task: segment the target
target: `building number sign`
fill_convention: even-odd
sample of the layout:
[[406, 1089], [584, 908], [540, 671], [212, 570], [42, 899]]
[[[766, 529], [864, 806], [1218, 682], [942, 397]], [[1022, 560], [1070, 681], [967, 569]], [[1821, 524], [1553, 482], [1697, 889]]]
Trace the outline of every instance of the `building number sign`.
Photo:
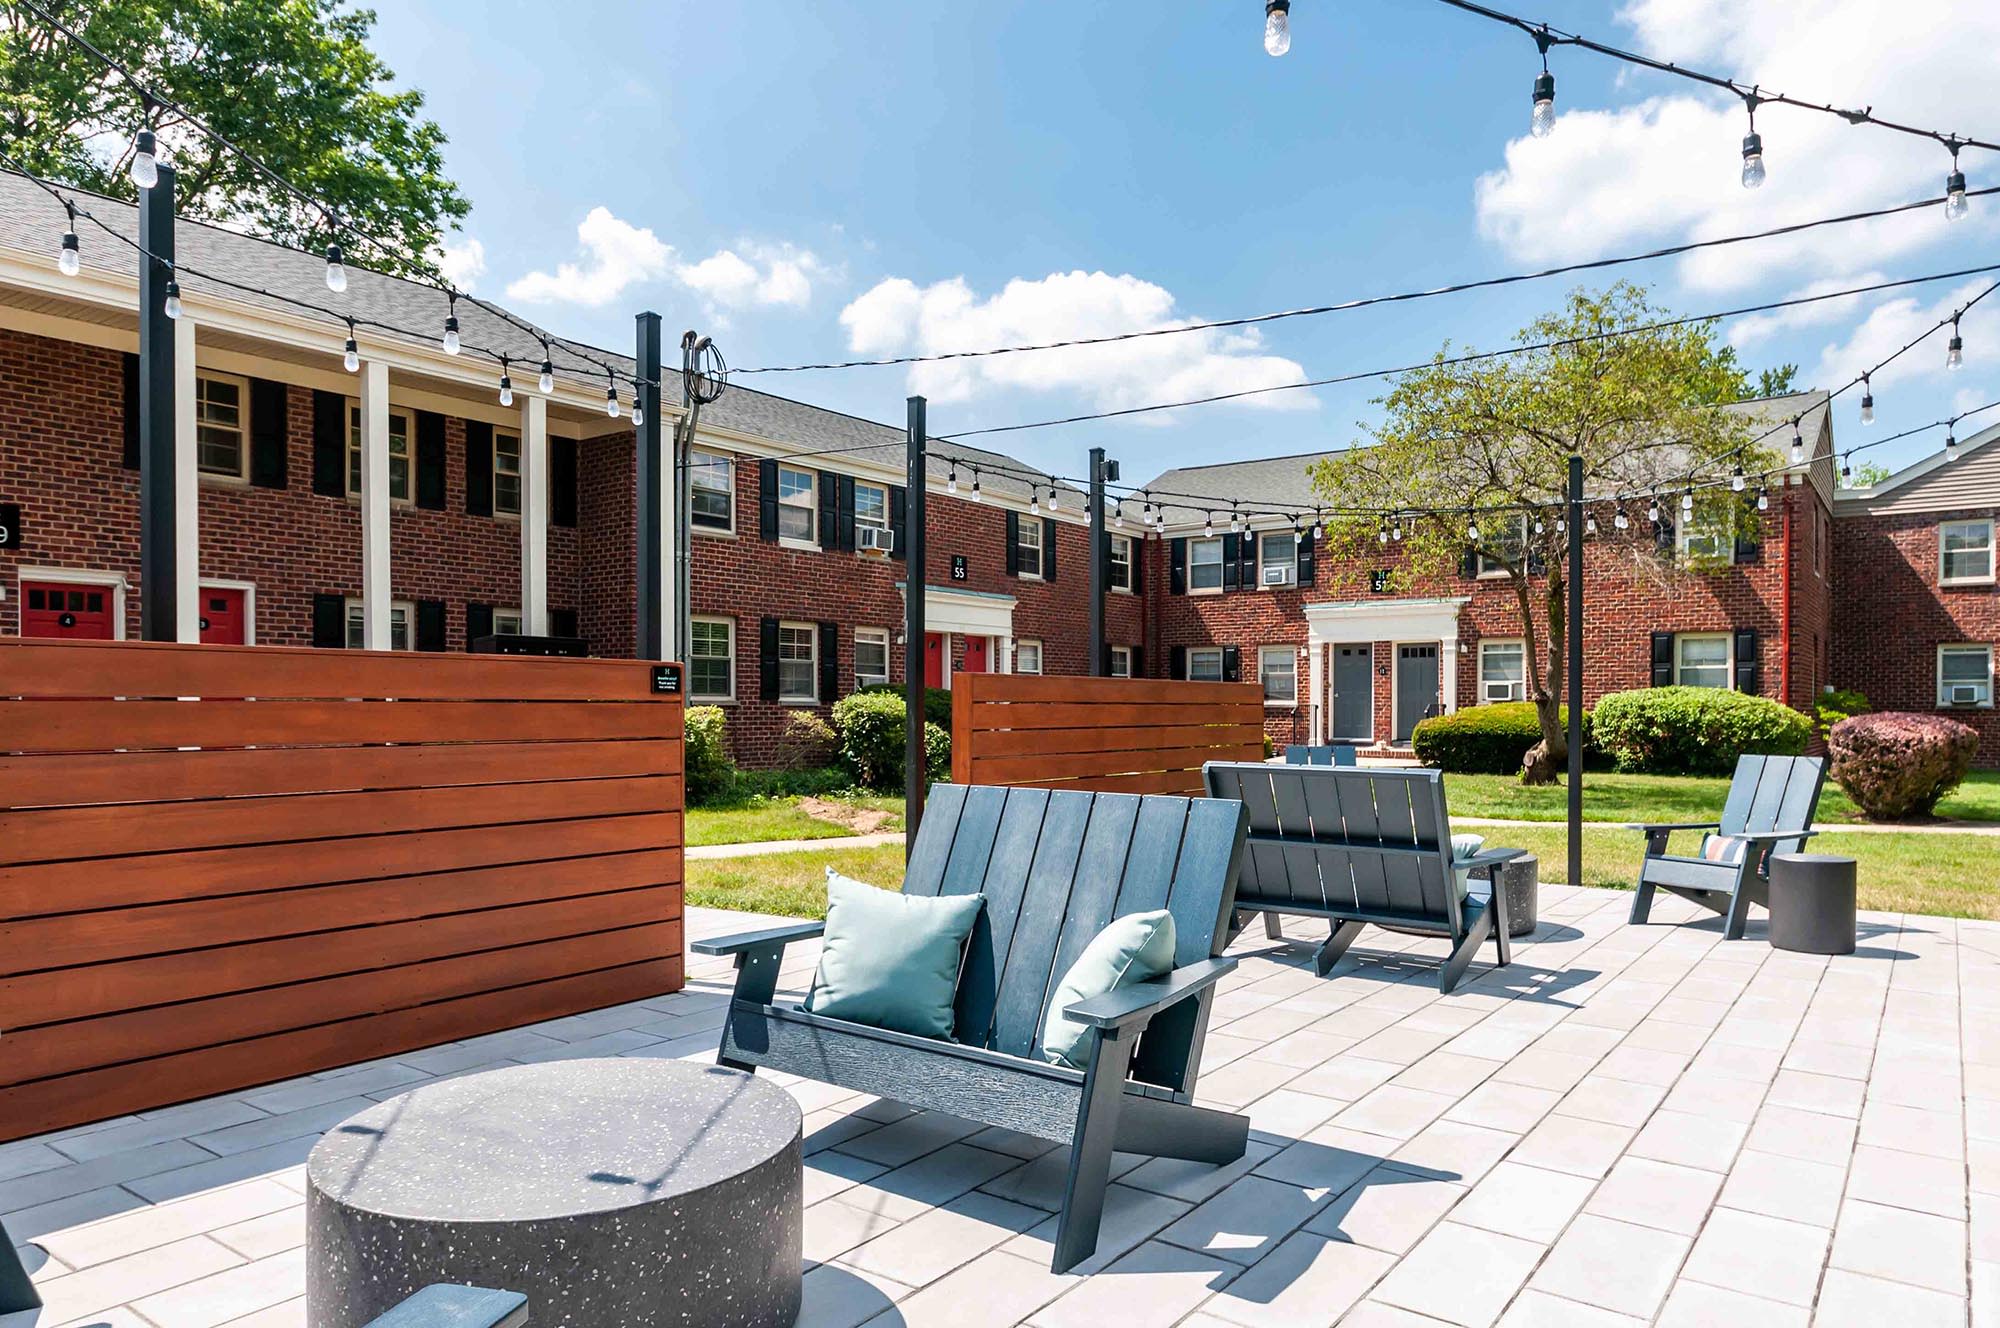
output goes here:
[[21, 512], [18, 504], [0, 503], [0, 549], [20, 548], [22, 544]]
[[1370, 588], [1372, 593], [1381, 594], [1390, 592], [1390, 579], [1391, 573], [1389, 569], [1373, 569], [1370, 573]]
[[969, 578], [969, 569], [967, 556], [962, 555], [953, 555], [951, 561], [950, 577], [953, 582], [966, 582]]

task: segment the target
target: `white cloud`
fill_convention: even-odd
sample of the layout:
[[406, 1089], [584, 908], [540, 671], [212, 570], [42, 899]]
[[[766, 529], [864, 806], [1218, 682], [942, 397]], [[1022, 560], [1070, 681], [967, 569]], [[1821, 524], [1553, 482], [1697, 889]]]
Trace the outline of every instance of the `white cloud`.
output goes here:
[[[1743, 348], [1776, 335], [1844, 320], [1861, 308], [1867, 296], [1849, 295], [1741, 317], [1724, 329], [1730, 345]], [[1779, 298], [1786, 300], [1807, 298], [1888, 280], [1878, 271], [1860, 274], [1820, 279]]]
[[[1851, 379], [1859, 368], [1882, 360], [1950, 316], [1988, 284], [1983, 281], [1965, 285], [1926, 304], [1914, 296], [1897, 297], [1876, 305], [1844, 341], [1824, 346], [1818, 366], [1804, 380], [1831, 386]], [[1962, 324], [1965, 368], [1955, 373], [1945, 369], [1949, 329], [1931, 331], [1927, 338], [1871, 377], [1876, 392], [1897, 382], [1929, 382], [1924, 391], [1940, 391], [1948, 384], [1955, 389], [1962, 388], [1961, 375], [1969, 379], [2000, 368], [2000, 307], [1989, 311], [1985, 302], [1966, 315]], [[1949, 413], [1941, 397], [1936, 408], [1940, 414]]]
[[554, 273], [533, 271], [509, 284], [507, 294], [511, 299], [533, 303], [572, 303], [595, 307], [610, 303], [632, 285], [662, 276], [670, 267], [673, 251], [648, 228], [632, 226], [601, 205], [592, 209], [578, 227], [578, 237], [584, 256], [582, 263], [561, 263]]
[[830, 273], [814, 254], [788, 244], [766, 245], [745, 241], [740, 246], [742, 253], [726, 248], [698, 262], [677, 264], [675, 278], [699, 294], [713, 306], [726, 309], [765, 306], [805, 307], [810, 301], [814, 280]]
[[[1076, 271], [1013, 281], [984, 299], [958, 276], [923, 287], [905, 278], [888, 278], [851, 302], [839, 315], [852, 351], [868, 357], [937, 353], [1102, 336], [1199, 320], [1175, 315], [1173, 295], [1164, 288], [1131, 275]], [[911, 366], [908, 389], [941, 402], [963, 401], [995, 388], [1078, 393], [1101, 410], [1302, 382], [1307, 375], [1296, 361], [1264, 353], [1261, 335], [1255, 329], [1199, 331], [1062, 350], [935, 362]], [[1310, 409], [1317, 404], [1308, 392], [1283, 392], [1245, 399], [1243, 404], [1266, 409]]]
[[441, 245], [433, 255], [433, 261], [446, 280], [461, 290], [470, 291], [476, 288], [476, 281], [486, 272], [486, 258], [482, 241], [466, 235], [458, 243], [448, 242]]
[[[1650, 75], [1637, 83], [1661, 93], [1619, 109], [1564, 109], [1550, 138], [1510, 142], [1503, 167], [1480, 178], [1475, 196], [1482, 231], [1515, 258], [1530, 262], [1561, 262], [1685, 239], [1705, 239], [1940, 194], [1950, 158], [1934, 144], [1815, 113], [1767, 105], [1758, 116], [1770, 177], [1759, 191], [1739, 185], [1745, 109], [1737, 99]], [[1706, 67], [1806, 98], [1875, 107], [1886, 117], [1948, 131], [1978, 131], [1962, 119], [2000, 75], [2000, 4], [1965, 4], [1926, 19], [1900, 0], [1634, 0], [1622, 13], [1641, 52]], [[1703, 290], [1735, 288], [1781, 273], [1849, 274], [1941, 240], [1946, 222], [1935, 210], [1710, 250], [1679, 260], [1682, 280]], [[1998, 209], [1977, 202], [1968, 230], [1990, 235]]]

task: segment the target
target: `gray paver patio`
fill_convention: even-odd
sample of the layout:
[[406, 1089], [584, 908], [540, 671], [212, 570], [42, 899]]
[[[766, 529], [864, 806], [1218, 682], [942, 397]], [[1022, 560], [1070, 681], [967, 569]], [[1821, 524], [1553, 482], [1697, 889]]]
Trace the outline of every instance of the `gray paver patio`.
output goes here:
[[[1623, 893], [1544, 887], [1542, 926], [1506, 971], [1483, 970], [1447, 998], [1435, 990], [1441, 944], [1371, 930], [1326, 980], [1309, 971], [1314, 929], [1293, 920], [1288, 944], [1244, 935], [1206, 1047], [1202, 1098], [1252, 1114], [1251, 1154], [1230, 1169], [1118, 1156], [1099, 1255], [1071, 1276], [1047, 1272], [1063, 1153], [1034, 1140], [780, 1075], [808, 1114], [805, 1325], [846, 1328], [936, 1324], [1463, 1325], [1989, 1324], [2000, 1312], [2000, 924], [1865, 914], [1860, 952], [1831, 960], [1771, 951], [1760, 931], [1732, 944], [1678, 901], [1657, 906], [1655, 926], [1628, 928]], [[711, 1057], [730, 976], [726, 961], [694, 959], [686, 992], [0, 1147], [0, 1211], [48, 1303], [42, 1313], [0, 1316], [0, 1328], [273, 1328], [304, 1323], [302, 1160], [320, 1130], [353, 1110], [441, 1076], [572, 1055]], [[745, 915], [690, 910], [694, 936], [759, 925]], [[785, 977], [795, 990], [810, 978], [815, 948], [790, 952]]]

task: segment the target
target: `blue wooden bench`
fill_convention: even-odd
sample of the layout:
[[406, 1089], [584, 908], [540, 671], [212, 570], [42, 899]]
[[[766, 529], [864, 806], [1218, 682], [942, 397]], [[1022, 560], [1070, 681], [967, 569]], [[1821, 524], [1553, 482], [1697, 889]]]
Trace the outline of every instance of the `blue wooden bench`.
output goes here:
[[[1064, 1272], [1094, 1252], [1113, 1150], [1224, 1164], [1244, 1155], [1248, 1118], [1192, 1105], [1214, 985], [1236, 965], [1223, 950], [1245, 832], [1242, 805], [1205, 799], [951, 784], [934, 788], [908, 863], [903, 892], [931, 896], [984, 892], [985, 906], [968, 943], [956, 997], [954, 1042], [922, 1038], [817, 1015], [774, 995], [786, 943], [821, 935], [822, 923], [810, 922], [691, 944], [696, 953], [736, 956], [737, 977], [717, 1059], [740, 1069], [765, 1066], [1071, 1146], [1052, 1268]], [[1043, 1060], [1038, 1043], [1053, 989], [1092, 938], [1115, 916], [1163, 907], [1176, 922], [1176, 966], [1168, 976], [1069, 1006], [1067, 1013], [1094, 1029], [1083, 1071]]]
[[[1825, 761], [1821, 757], [1745, 755], [1739, 758], [1720, 818], [1710, 822], [1634, 823], [1626, 827], [1644, 832], [1647, 840], [1629, 921], [1636, 925], [1647, 922], [1656, 889], [1665, 889], [1724, 916], [1726, 939], [1741, 939], [1751, 902], [1768, 908], [1768, 864], [1771, 853], [1796, 852], [1815, 832], [1811, 828], [1824, 779]], [[1701, 851], [1695, 856], [1670, 855], [1666, 852], [1670, 834], [1676, 831], [1705, 831]]]

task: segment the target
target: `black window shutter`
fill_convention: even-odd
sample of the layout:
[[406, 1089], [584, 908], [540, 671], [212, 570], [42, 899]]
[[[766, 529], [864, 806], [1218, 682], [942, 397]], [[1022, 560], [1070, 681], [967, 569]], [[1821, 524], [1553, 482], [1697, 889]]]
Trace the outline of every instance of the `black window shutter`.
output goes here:
[[907, 489], [902, 486], [891, 486], [888, 490], [889, 518], [892, 541], [891, 558], [906, 561], [907, 515], [905, 508], [907, 501]]
[[465, 428], [466, 513], [477, 516], [493, 516], [493, 425], [484, 421], [466, 420]]
[[140, 361], [136, 354], [123, 354], [122, 373], [123, 439], [122, 466], [137, 470], [140, 465], [140, 419], [139, 396]]
[[493, 634], [493, 614], [492, 605], [468, 602], [466, 609], [466, 649], [471, 652], [474, 642], [479, 639]]
[[1045, 581], [1052, 582], [1057, 578], [1057, 546], [1058, 524], [1053, 518], [1043, 518], [1042, 576]]
[[1757, 564], [1761, 559], [1761, 529], [1756, 511], [1753, 505], [1745, 503], [1738, 514], [1738, 532], [1734, 541], [1734, 562], [1738, 564]]
[[1239, 646], [1224, 646], [1222, 650], [1222, 674], [1224, 682], [1236, 682], [1241, 680], [1241, 658]]
[[551, 634], [560, 637], [575, 638], [579, 636], [579, 624], [577, 611], [573, 609], [550, 609], [549, 614]]
[[1144, 676], [1143, 646], [1134, 645], [1130, 649], [1131, 666], [1130, 671], [1132, 677], [1137, 678]]
[[1018, 576], [1020, 569], [1020, 514], [1009, 509], [1005, 514], [1005, 571], [1008, 576]]
[[819, 702], [823, 704], [831, 704], [839, 698], [839, 660], [838, 623], [830, 621], [818, 623]]
[[1239, 556], [1241, 564], [1240, 583], [1244, 589], [1254, 589], [1258, 587], [1258, 535], [1254, 532], [1245, 532], [1241, 537], [1239, 547]]
[[1297, 538], [1297, 583], [1302, 588], [1312, 588], [1316, 579], [1316, 552], [1314, 539], [1311, 531], [1304, 531]]
[[760, 668], [761, 698], [766, 701], [776, 701], [779, 697], [778, 645], [779, 623], [775, 617], [765, 617], [760, 620]]
[[1461, 578], [1473, 578], [1477, 576], [1478, 568], [1478, 554], [1475, 548], [1468, 546], [1464, 551], [1460, 561], [1459, 574]]
[[345, 648], [347, 614], [344, 597], [336, 594], [317, 594], [313, 596], [312, 629], [312, 645], [321, 648]]
[[1753, 628], [1737, 629], [1734, 634], [1735, 661], [1734, 659], [1735, 689], [1749, 695], [1758, 695], [1760, 684], [1760, 663], [1757, 631]]
[[1144, 591], [1144, 577], [1143, 572], [1148, 544], [1145, 539], [1136, 537], [1128, 540], [1130, 577], [1130, 589], [1136, 594]]
[[1650, 663], [1652, 686], [1671, 686], [1674, 681], [1674, 664], [1675, 638], [1672, 632], [1653, 632], [1650, 641]]
[[855, 481], [852, 476], [840, 475], [838, 479], [838, 542], [840, 550], [852, 552], [856, 546], [855, 521]]
[[416, 647], [419, 651], [432, 652], [443, 652], [446, 648], [446, 607], [444, 601], [424, 600], [416, 604]]
[[435, 412], [417, 411], [415, 417], [415, 503], [418, 508], [442, 511], [446, 505], [446, 429], [444, 416]]
[[1223, 587], [1225, 591], [1243, 589], [1241, 572], [1240, 551], [1240, 536], [1232, 532], [1221, 536]]
[[840, 477], [831, 472], [819, 471], [815, 485], [818, 508], [818, 542], [822, 550], [840, 548]]
[[778, 537], [778, 462], [766, 459], [759, 462], [760, 524], [760, 538], [767, 541], [775, 541]]
[[288, 394], [284, 384], [262, 379], [252, 379], [251, 383], [250, 408], [251, 445], [250, 482], [257, 487], [284, 489], [288, 484]]
[[1170, 648], [1170, 678], [1177, 680], [1184, 680], [1187, 676], [1187, 650], [1185, 646], [1176, 645]]
[[1672, 559], [1676, 546], [1675, 527], [1673, 522], [1663, 510], [1660, 520], [1656, 522], [1654, 532], [1656, 552], [1662, 557]]
[[348, 410], [346, 398], [338, 393], [315, 390], [313, 396], [313, 492], [323, 496], [344, 497], [346, 493]]
[[549, 517], [552, 525], [573, 528], [578, 524], [578, 441], [570, 438], [551, 438], [549, 442], [548, 480], [549, 486]]
[[1175, 537], [1169, 543], [1170, 583], [1170, 593], [1177, 595], [1186, 593], [1187, 583], [1188, 540], [1183, 537]]

